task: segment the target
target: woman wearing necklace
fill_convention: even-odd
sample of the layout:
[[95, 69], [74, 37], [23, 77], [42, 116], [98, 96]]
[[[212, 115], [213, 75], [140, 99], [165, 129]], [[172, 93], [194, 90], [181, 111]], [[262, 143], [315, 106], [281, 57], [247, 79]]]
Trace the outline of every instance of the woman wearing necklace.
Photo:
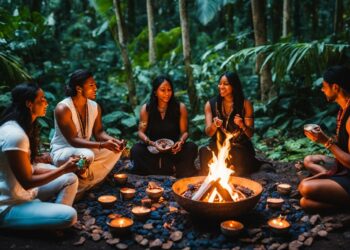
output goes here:
[[208, 164], [211, 160], [213, 151], [217, 156], [217, 142], [221, 145], [229, 134], [233, 135], [231, 142], [230, 156], [226, 165], [233, 167], [235, 174], [239, 176], [249, 174], [259, 168], [259, 162], [255, 157], [255, 151], [250, 139], [253, 135], [254, 120], [253, 117], [253, 107], [250, 101], [245, 99], [243, 93], [240, 80], [236, 73], [226, 72], [220, 76], [218, 85], [219, 95], [209, 100], [205, 105], [205, 123], [206, 121], [205, 134], [211, 138], [209, 145], [201, 148], [199, 153], [200, 157], [201, 171], [203, 175], [207, 175], [208, 171]]
[[[85, 70], [77, 70], [71, 76], [68, 84], [66, 93], [68, 97], [61, 101], [57, 106], [55, 110], [55, 132], [51, 144], [51, 156], [55, 165], [59, 165], [73, 155], [82, 155], [86, 157], [89, 164], [89, 178], [80, 179], [78, 193], [79, 196], [86, 190], [101, 182], [113, 168], [120, 157], [123, 146], [123, 140], [118, 140], [108, 135], [103, 129], [101, 115], [101, 109], [95, 101], [97, 88], [96, 83], [91, 73]], [[94, 142], [90, 139], [94, 137]]]
[[[197, 155], [197, 146], [191, 142], [186, 142], [188, 137], [187, 126], [187, 111], [185, 105], [177, 101], [173, 93], [173, 85], [170, 79], [165, 76], [158, 76], [152, 83], [152, 91], [150, 95], [150, 99], [148, 103], [143, 105], [140, 112], [140, 121], [138, 134], [141, 141], [133, 146], [131, 150], [131, 158], [133, 162], [135, 173], [146, 175], [152, 174], [163, 175], [175, 175], [180, 178], [193, 175], [197, 172], [194, 166], [194, 161]], [[170, 139], [175, 142], [170, 152], [164, 153], [159, 153], [154, 146], [156, 140], [164, 138]]]
[[333, 157], [322, 155], [310, 155], [304, 158], [304, 166], [311, 172], [312, 176], [305, 179], [300, 183], [299, 188], [300, 193], [303, 197], [300, 201], [302, 208], [310, 210], [333, 211], [337, 208], [347, 208], [350, 204], [350, 152], [349, 148], [350, 142], [349, 138], [350, 130], [350, 69], [344, 66], [334, 66], [326, 70], [323, 76], [324, 80], [322, 84], [322, 91], [329, 102], [336, 102], [340, 107], [337, 119], [335, 139], [326, 135], [321, 129], [314, 131], [305, 131], [305, 135], [311, 140], [324, 145], [333, 155]]

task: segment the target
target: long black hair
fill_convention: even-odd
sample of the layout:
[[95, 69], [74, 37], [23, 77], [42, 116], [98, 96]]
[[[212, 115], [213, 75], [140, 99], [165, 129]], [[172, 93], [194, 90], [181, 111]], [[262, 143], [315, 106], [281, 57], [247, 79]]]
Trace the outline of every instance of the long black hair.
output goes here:
[[77, 94], [77, 92], [76, 87], [78, 86], [83, 87], [84, 84], [88, 78], [93, 77], [92, 73], [90, 71], [83, 69], [78, 69], [71, 74], [70, 77], [68, 84], [66, 86], [66, 95], [72, 97], [76, 96]]
[[[233, 102], [233, 114], [239, 114], [243, 117], [244, 100], [245, 98], [243, 93], [242, 86], [241, 82], [237, 73], [231, 72], [224, 72], [219, 78], [219, 83], [223, 76], [226, 76], [227, 79], [232, 88]], [[222, 116], [222, 112], [221, 108], [223, 99], [219, 94], [217, 97], [218, 111], [219, 111]]]
[[156, 95], [156, 92], [160, 85], [165, 81], [166, 81], [170, 84], [172, 91], [172, 95], [169, 101], [167, 109], [167, 113], [175, 115], [176, 118], [181, 116], [180, 115], [179, 103], [177, 100], [174, 95], [174, 89], [173, 84], [169, 77], [168, 77], [164, 75], [160, 75], [155, 78], [152, 82], [152, 90], [150, 94], [150, 98], [148, 103], [147, 104], [146, 109], [149, 114], [150, 117], [154, 117], [158, 111], [158, 99]]
[[25, 83], [18, 85], [11, 91], [12, 101], [11, 105], [2, 113], [0, 122], [0, 126], [6, 122], [11, 120], [15, 121], [20, 125], [27, 135], [29, 137], [31, 154], [31, 163], [37, 155], [40, 142], [39, 132], [39, 128], [36, 120], [32, 123], [32, 117], [30, 109], [26, 105], [27, 101], [34, 102], [38, 94], [40, 88], [37, 84], [33, 83]]

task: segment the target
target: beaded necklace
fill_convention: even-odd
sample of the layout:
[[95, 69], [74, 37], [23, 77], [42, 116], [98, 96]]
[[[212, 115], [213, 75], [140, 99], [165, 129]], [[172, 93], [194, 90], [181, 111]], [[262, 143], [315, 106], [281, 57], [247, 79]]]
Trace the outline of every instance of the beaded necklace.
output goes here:
[[85, 108], [85, 123], [82, 122], [82, 120], [83, 120], [81, 115], [78, 111], [73, 101], [73, 104], [75, 108], [77, 114], [80, 127], [80, 130], [83, 138], [86, 139], [87, 139], [88, 130], [87, 132], [88, 126], [89, 117], [88, 112], [88, 103], [86, 103]]
[[345, 106], [344, 109], [340, 108], [340, 110], [338, 112], [336, 123], [336, 137], [338, 138], [339, 133], [342, 120], [344, 115], [345, 115], [346, 111], [349, 106], [350, 102], [350, 98], [348, 98]]

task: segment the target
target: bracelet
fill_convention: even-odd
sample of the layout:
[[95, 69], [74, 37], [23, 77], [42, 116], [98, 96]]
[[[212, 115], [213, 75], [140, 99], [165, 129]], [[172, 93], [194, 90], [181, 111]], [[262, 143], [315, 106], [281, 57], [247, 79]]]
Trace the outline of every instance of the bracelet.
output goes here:
[[100, 140], [98, 149], [101, 150], [102, 146], [102, 142]]
[[149, 145], [150, 140], [149, 139], [146, 135], [144, 139], [144, 140], [147, 145]]
[[331, 136], [324, 145], [326, 149], [329, 149], [335, 142], [333, 138]]

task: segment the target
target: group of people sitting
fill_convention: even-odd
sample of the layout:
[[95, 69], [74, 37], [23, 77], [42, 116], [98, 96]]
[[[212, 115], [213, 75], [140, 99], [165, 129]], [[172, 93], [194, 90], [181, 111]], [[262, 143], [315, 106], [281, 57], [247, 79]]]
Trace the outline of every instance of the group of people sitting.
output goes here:
[[[38, 155], [39, 137], [37, 118], [45, 115], [48, 104], [43, 91], [37, 84], [29, 83], [17, 85], [12, 91], [12, 104], [3, 112], [0, 123], [0, 228], [32, 229], [39, 228], [48, 228], [55, 229], [68, 227], [76, 223], [77, 215], [72, 205], [76, 197], [80, 197], [85, 191], [102, 182], [118, 161], [125, 146], [125, 141], [114, 138], [105, 132], [102, 125], [101, 107], [95, 102], [97, 86], [92, 74], [86, 70], [78, 70], [71, 74], [66, 90], [67, 98], [58, 103], [54, 111], [55, 123], [55, 132], [52, 139], [50, 155]], [[236, 175], [248, 175], [259, 168], [260, 163], [255, 157], [255, 151], [250, 139], [254, 132], [254, 115], [252, 103], [244, 97], [240, 80], [236, 73], [226, 72], [220, 76], [218, 83], [218, 95], [205, 103], [205, 134], [211, 138], [208, 145], [199, 149], [194, 143], [188, 141], [188, 113], [185, 105], [176, 99], [172, 82], [167, 76], [158, 76], [153, 81], [149, 101], [141, 107], [138, 135], [141, 141], [132, 146], [130, 157], [134, 167], [132, 172], [143, 175], [174, 175], [179, 178], [208, 173], [208, 166], [212, 158], [212, 152], [217, 153], [219, 146], [229, 135], [231, 147], [227, 161], [227, 166], [233, 167]], [[300, 204], [305, 208], [329, 209], [350, 201], [350, 175], [348, 170], [350, 166], [349, 141], [350, 124], [348, 107], [350, 100], [350, 74], [348, 68], [341, 66], [329, 68], [325, 75], [322, 89], [329, 101], [336, 101], [341, 107], [337, 127], [337, 141], [320, 131], [307, 133], [307, 137], [314, 141], [322, 143], [334, 154], [336, 160], [319, 156], [310, 156], [305, 159], [305, 165], [315, 176], [305, 179], [300, 185], [300, 191], [303, 197]], [[161, 153], [157, 149], [156, 141], [165, 138], [170, 139], [175, 143], [169, 152]], [[80, 156], [84, 156], [88, 164], [89, 178], [77, 178]], [[330, 163], [334, 168], [326, 170], [319, 162]], [[194, 162], [199, 154], [200, 170], [196, 169]], [[329, 196], [324, 196], [322, 192], [328, 192]]]

